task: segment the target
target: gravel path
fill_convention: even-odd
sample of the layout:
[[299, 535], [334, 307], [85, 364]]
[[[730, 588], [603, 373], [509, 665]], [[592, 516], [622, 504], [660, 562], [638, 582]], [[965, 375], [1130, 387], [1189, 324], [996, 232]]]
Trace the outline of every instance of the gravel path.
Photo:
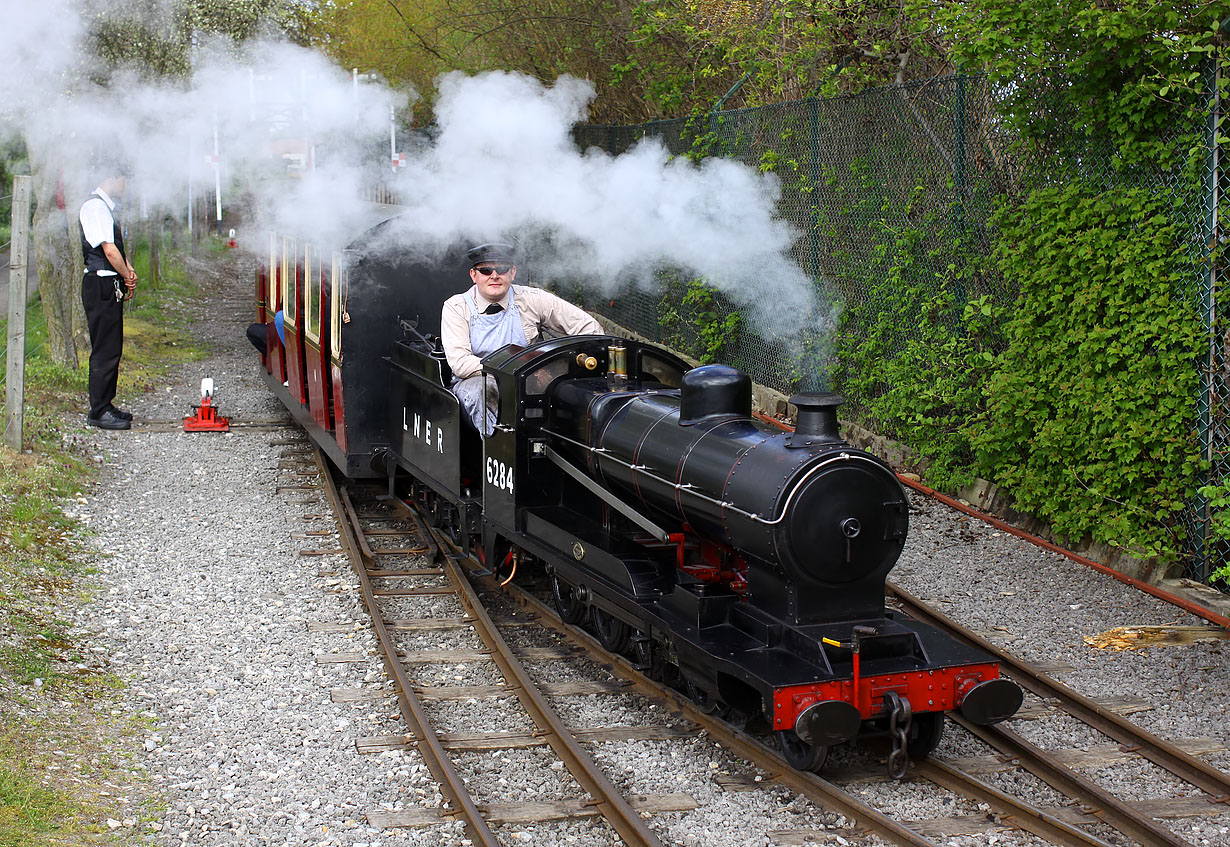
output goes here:
[[[134, 828], [150, 843], [160, 845], [461, 845], [457, 826], [377, 831], [366, 825], [367, 811], [439, 805], [440, 797], [416, 752], [361, 755], [354, 750], [357, 737], [402, 731], [389, 698], [334, 703], [334, 689], [389, 690], [377, 663], [319, 663], [318, 654], [372, 651], [368, 629], [345, 625], [362, 617], [343, 557], [301, 555], [337, 543], [298, 533], [331, 528], [323, 495], [277, 488], [301, 483], [279, 462], [298, 432], [288, 424], [284, 431], [189, 435], [179, 432], [80, 433], [102, 463], [101, 481], [74, 510], [95, 531], [101, 595], [82, 610], [78, 624], [127, 684], [121, 704], [143, 722], [130, 751], [162, 801]], [[1132, 718], [1169, 739], [1206, 737], [1230, 745], [1230, 641], [1117, 653], [1094, 650], [1081, 640], [1117, 625], [1197, 622], [1189, 616], [1115, 581], [924, 499], [914, 498], [910, 544], [892, 579], [1027, 658], [1072, 665], [1060, 678], [1092, 697], [1127, 695], [1158, 704]], [[662, 815], [660, 833], [667, 844], [725, 847], [782, 843], [776, 831], [828, 828], [820, 843], [840, 843], [839, 822], [780, 789], [756, 792], [724, 791], [715, 777], [753, 770], [702, 737], [683, 742], [604, 743], [593, 748], [618, 783], [640, 793], [689, 792], [702, 804], [696, 811]], [[120, 401], [142, 420], [174, 420], [191, 411], [202, 376], [214, 377], [220, 413], [238, 421], [287, 419], [258, 376], [259, 360], [244, 339], [252, 275], [236, 255], [218, 276], [197, 324], [218, 346], [207, 361], [186, 366], [159, 391]], [[923, 787], [880, 783], [856, 790], [898, 816], [925, 820], [954, 813], [950, 802]], [[535, 828], [504, 827], [500, 837], [510, 844], [607, 844], [595, 827], [556, 823]], [[1097, 769], [1127, 797], [1160, 796], [1170, 784], [1148, 765]], [[649, 705], [622, 697], [560, 704], [566, 710], [607, 708], [609, 725], [662, 721]], [[468, 766], [500, 770], [510, 785], [526, 786], [544, 765], [536, 753], [495, 754]], [[1032, 741], [1049, 746], [1101, 743], [1060, 720], [1016, 722]], [[1193, 844], [1230, 846], [1230, 815], [1173, 822]], [[1037, 844], [1036, 840], [1000, 833], [944, 839], [950, 845]], [[986, 752], [962, 733], [950, 731], [938, 752], [956, 757]], [[1230, 755], [1222, 750], [1209, 759], [1230, 771]], [[339, 624], [336, 632], [309, 628], [310, 621]], [[455, 668], [441, 682], [469, 672]]]

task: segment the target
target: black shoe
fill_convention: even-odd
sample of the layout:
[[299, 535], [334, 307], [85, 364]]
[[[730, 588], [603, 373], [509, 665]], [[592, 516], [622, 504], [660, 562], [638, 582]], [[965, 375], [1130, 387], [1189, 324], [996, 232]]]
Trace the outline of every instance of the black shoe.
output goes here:
[[110, 430], [128, 430], [131, 426], [131, 422], [115, 414], [115, 410], [107, 409], [97, 418], [91, 417], [87, 417], [87, 424], [94, 427]]
[[127, 421], [133, 421], [133, 415], [129, 412], [121, 409], [111, 404], [108, 408], [110, 412], [120, 419]]

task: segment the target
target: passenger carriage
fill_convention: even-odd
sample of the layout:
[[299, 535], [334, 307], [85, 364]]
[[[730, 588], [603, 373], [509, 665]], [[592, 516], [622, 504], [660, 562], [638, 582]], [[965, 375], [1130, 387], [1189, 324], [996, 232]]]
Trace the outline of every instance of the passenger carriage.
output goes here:
[[[386, 362], [403, 321], [433, 335], [439, 333], [441, 300], [470, 286], [461, 250], [448, 251], [442, 259], [430, 260], [398, 235], [397, 228], [401, 207], [373, 204], [360, 224], [332, 245], [277, 232], [268, 234], [268, 255], [262, 250], [256, 272], [257, 319], [269, 325], [264, 376], [271, 390], [337, 466], [352, 478], [386, 476], [384, 460], [390, 440], [388, 424]], [[281, 342], [271, 323], [278, 309], [283, 310], [285, 343]]]

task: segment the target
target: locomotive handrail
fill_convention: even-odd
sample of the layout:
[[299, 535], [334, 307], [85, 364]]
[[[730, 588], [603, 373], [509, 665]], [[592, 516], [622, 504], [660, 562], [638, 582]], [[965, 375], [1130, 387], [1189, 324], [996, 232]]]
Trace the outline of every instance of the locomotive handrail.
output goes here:
[[543, 433], [600, 456], [605, 459], [619, 464], [635, 473], [641, 473], [664, 485], [679, 491], [687, 491], [692, 496], [710, 503], [722, 509], [733, 512], [763, 526], [775, 527], [782, 523], [789, 512], [789, 508], [795, 496], [807, 480], [829, 465], [840, 461], [860, 460], [878, 467], [877, 461], [871, 457], [845, 451], [823, 461], [809, 469], [793, 487], [782, 506], [781, 514], [774, 519], [767, 519], [758, 514], [741, 509], [728, 501], [720, 500], [698, 491], [692, 483], [676, 483], [657, 474], [642, 470], [645, 466], [635, 465], [617, 457], [605, 448], [596, 448], [545, 428]]
[[589, 491], [664, 543], [671, 544], [670, 534], [634, 508], [600, 486], [549, 446], [542, 443], [542, 453], [554, 464], [585, 487]]

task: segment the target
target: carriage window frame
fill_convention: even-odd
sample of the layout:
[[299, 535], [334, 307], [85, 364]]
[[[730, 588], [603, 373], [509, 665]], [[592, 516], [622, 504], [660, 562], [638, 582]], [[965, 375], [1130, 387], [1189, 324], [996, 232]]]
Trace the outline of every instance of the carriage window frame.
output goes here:
[[287, 236], [283, 241], [282, 307], [284, 328], [294, 329], [296, 325], [295, 317], [297, 304], [297, 285], [298, 277], [297, 244], [294, 238]]
[[681, 388], [683, 372], [674, 363], [649, 351], [641, 351], [638, 364], [638, 369], [642, 377], [649, 377], [669, 388]]
[[[571, 372], [571, 364], [569, 360], [569, 355], [556, 355], [536, 366], [521, 377], [522, 391], [527, 397], [540, 397], [546, 395], [554, 383], [562, 377], [567, 377]], [[544, 381], [544, 373], [547, 377]]]
[[339, 262], [339, 254], [335, 252], [333, 256], [331, 282], [330, 315], [330, 351], [334, 361], [340, 362], [342, 358], [341, 343], [341, 322], [342, 304], [345, 299], [345, 291], [348, 285], [349, 270], [345, 262]]
[[321, 280], [320, 275], [323, 271], [323, 265], [318, 261], [318, 273], [312, 274], [312, 244], [305, 244], [304, 273], [304, 293], [305, 301], [304, 305], [305, 315], [304, 330], [306, 338], [319, 346], [319, 299], [321, 288]]
[[277, 238], [275, 233], [269, 233], [269, 239], [268, 268], [265, 281], [265, 289], [263, 294], [265, 301], [264, 317], [266, 322], [273, 321], [278, 305], [278, 299], [280, 295], [279, 284], [279, 272], [277, 258]]

